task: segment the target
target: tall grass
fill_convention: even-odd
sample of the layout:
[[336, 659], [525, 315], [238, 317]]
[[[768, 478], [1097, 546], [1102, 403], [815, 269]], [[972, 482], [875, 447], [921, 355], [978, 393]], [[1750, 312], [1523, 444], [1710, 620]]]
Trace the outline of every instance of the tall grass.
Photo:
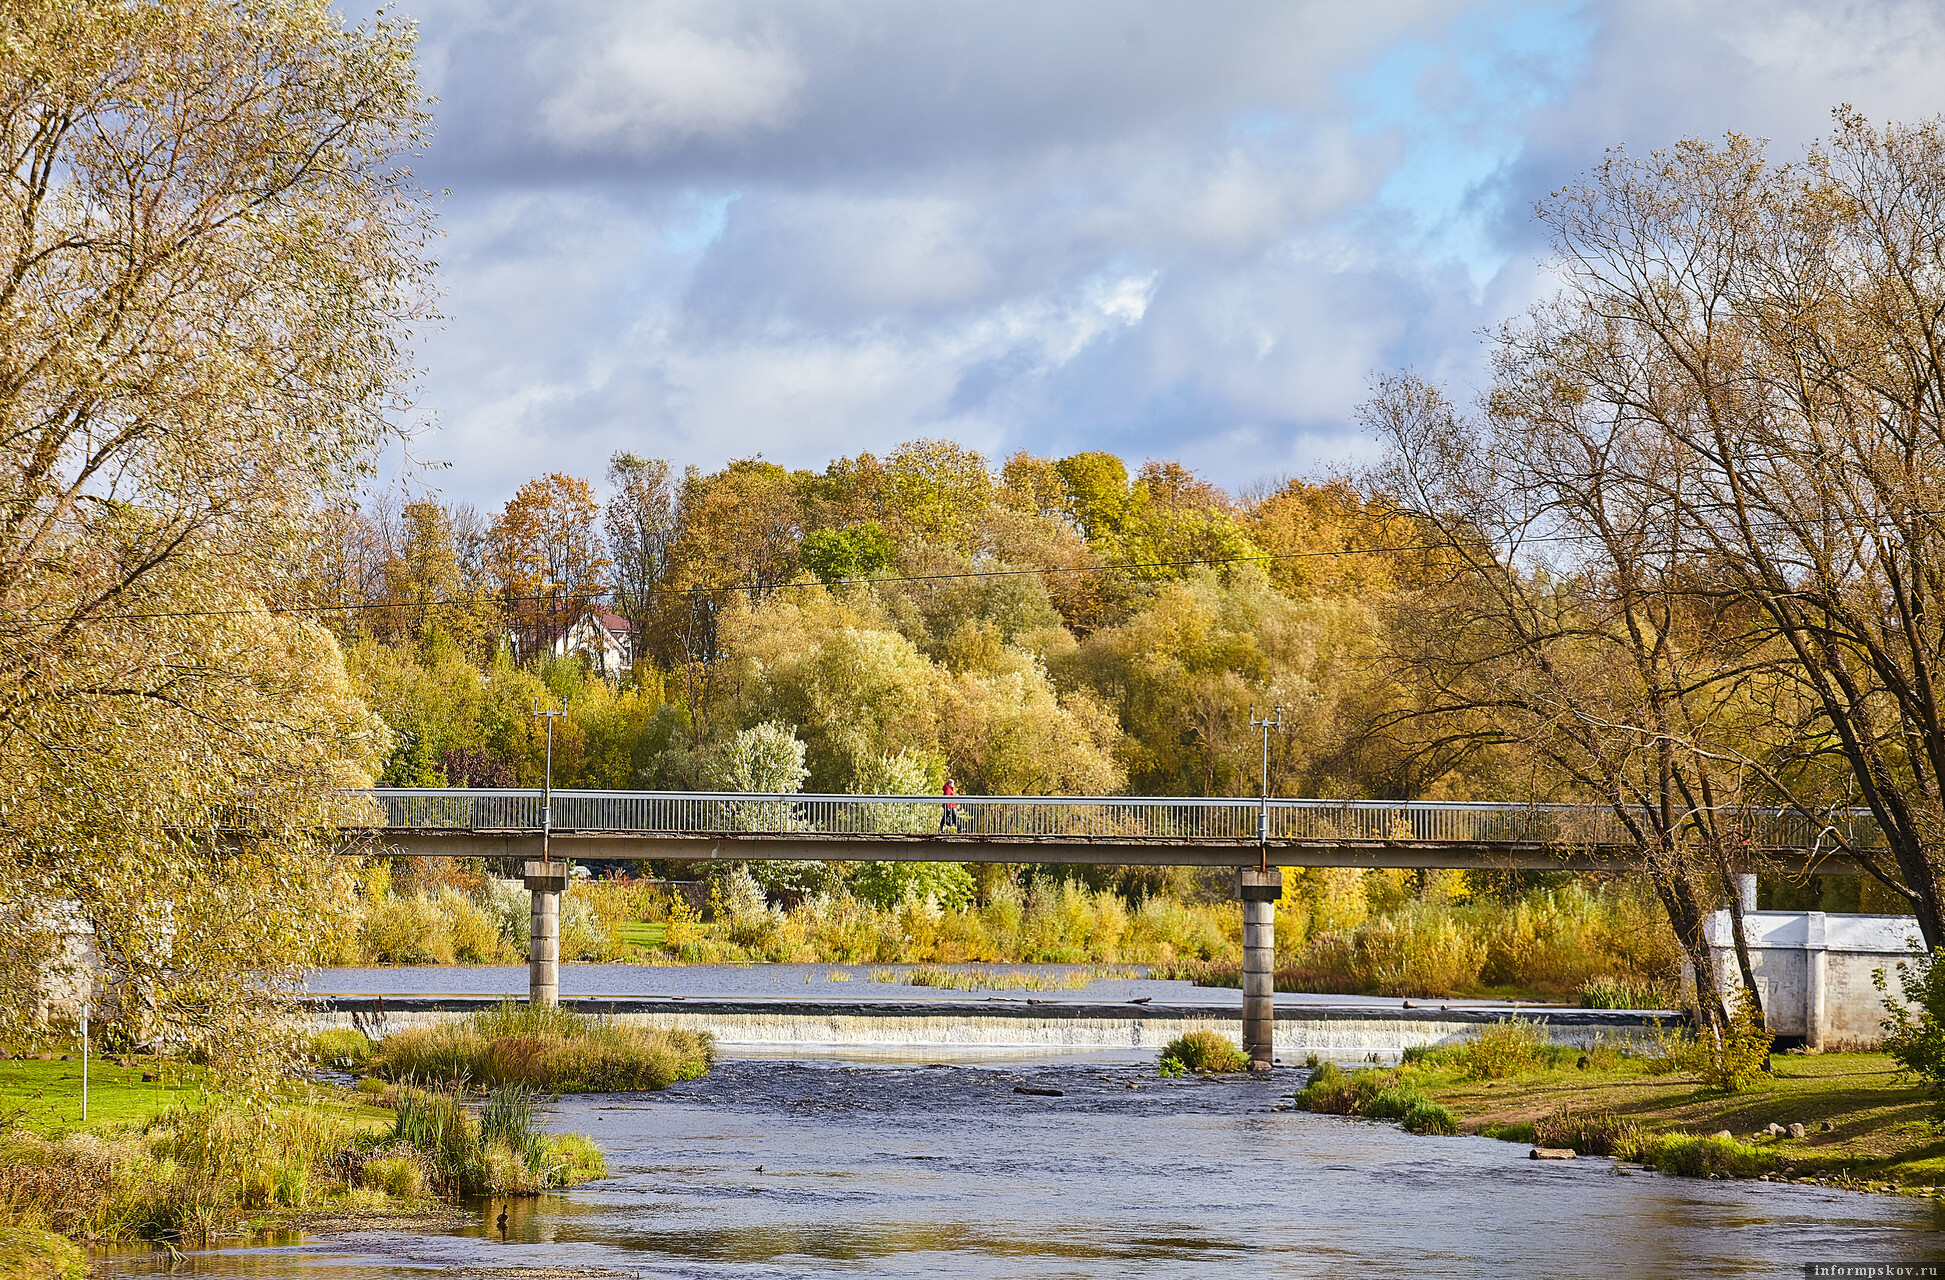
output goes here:
[[714, 1063], [714, 1041], [708, 1034], [620, 1024], [558, 1008], [534, 1007], [506, 1002], [458, 1021], [405, 1029], [386, 1038], [375, 1049], [369, 1065], [375, 1073], [394, 1080], [429, 1080], [489, 1087], [515, 1084], [555, 1092], [659, 1090], [678, 1080], [700, 1077]]
[[207, 1239], [234, 1232], [245, 1218], [270, 1211], [312, 1207], [355, 1188], [359, 1153], [372, 1145], [371, 1130], [341, 1116], [305, 1108], [249, 1109], [213, 1106], [171, 1110], [139, 1130], [106, 1137], [85, 1133], [47, 1140], [19, 1131], [0, 1139], [0, 1220], [9, 1225], [52, 1230], [74, 1237]]
[[489, 1097], [478, 1120], [451, 1094], [406, 1087], [395, 1092], [396, 1113], [388, 1130], [335, 1110], [306, 1106], [250, 1108], [222, 1104], [170, 1110], [138, 1128], [106, 1136], [84, 1133], [48, 1140], [20, 1130], [0, 1135], [0, 1230], [51, 1231], [74, 1238], [206, 1241], [236, 1234], [277, 1214], [327, 1208], [378, 1208], [392, 1200], [420, 1200], [431, 1194], [522, 1194], [584, 1181], [606, 1172], [597, 1149], [578, 1135], [548, 1136], [537, 1130], [525, 1090], [501, 1090]]
[[[1598, 887], [1569, 886], [1532, 892], [1509, 904], [1488, 898], [1458, 903], [1416, 899], [1400, 902], [1351, 926], [1306, 936], [1295, 928], [1284, 930], [1281, 911], [1274, 982], [1276, 990], [1430, 998], [1499, 990], [1533, 996], [1582, 999], [1590, 992], [1664, 996], [1679, 965], [1677, 949], [1663, 917], [1630, 885]], [[1180, 978], [1211, 986], [1240, 986], [1240, 959], [1234, 950], [1213, 961], [1187, 960], [1157, 966], [1150, 976]], [[1292, 922], [1301, 925], [1313, 918], [1295, 910]]]
[[1449, 1109], [1431, 1099], [1395, 1071], [1364, 1070], [1348, 1073], [1327, 1062], [1315, 1068], [1304, 1090], [1295, 1095], [1298, 1108], [1316, 1113], [1396, 1120], [1409, 1132], [1449, 1135], [1458, 1133], [1458, 1119]]
[[[635, 880], [577, 881], [562, 901], [562, 956], [570, 960], [646, 959], [657, 963], [1148, 964], [1159, 973], [1228, 986], [1239, 983], [1240, 914], [1218, 886], [1180, 877], [1145, 898], [1078, 882], [1037, 877], [989, 883], [985, 901], [953, 909], [924, 898], [877, 906], [838, 886], [785, 908], [766, 903], [759, 891], [717, 894], [711, 921], [702, 921], [677, 896]], [[1538, 888], [1509, 901], [1468, 894], [1462, 875], [1431, 876], [1417, 886], [1405, 872], [1289, 872], [1278, 916], [1277, 989], [1427, 997], [1494, 991], [1553, 998], [1665, 1003], [1680, 964], [1673, 936], [1653, 896], [1631, 881]], [[370, 963], [512, 962], [524, 954], [528, 913], [525, 891], [510, 881], [452, 876], [447, 883], [420, 879], [401, 897], [385, 877], [374, 877], [363, 899], [355, 959]], [[623, 940], [624, 926], [638, 922], [663, 924], [658, 944], [638, 949]]]
[[[526, 1194], [587, 1180], [606, 1172], [597, 1150], [577, 1134], [552, 1137], [538, 1129], [533, 1116], [531, 1091], [518, 1084], [500, 1086], [489, 1093], [476, 1120], [453, 1094], [406, 1087], [396, 1093], [396, 1120], [380, 1159], [392, 1161], [379, 1176], [411, 1184], [406, 1170], [414, 1160], [431, 1190], [444, 1195], [487, 1194]], [[371, 1175], [373, 1162], [367, 1161], [366, 1172]]]
[[1161, 1074], [1178, 1075], [1189, 1073], [1233, 1073], [1250, 1070], [1250, 1060], [1245, 1053], [1220, 1034], [1212, 1030], [1200, 1030], [1187, 1033], [1172, 1040], [1163, 1050], [1160, 1056]]

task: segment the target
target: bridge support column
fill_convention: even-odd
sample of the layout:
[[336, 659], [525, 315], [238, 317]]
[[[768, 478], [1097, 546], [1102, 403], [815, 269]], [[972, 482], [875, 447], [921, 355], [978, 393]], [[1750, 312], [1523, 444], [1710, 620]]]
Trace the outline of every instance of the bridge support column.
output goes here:
[[559, 919], [560, 895], [566, 890], [567, 868], [565, 862], [529, 862], [525, 864], [524, 882], [531, 895], [529, 962], [530, 972], [530, 1006], [551, 1007], [558, 1005]]
[[1268, 1071], [1273, 1066], [1274, 996], [1274, 905], [1281, 895], [1282, 878], [1280, 869], [1238, 868], [1236, 875], [1237, 895], [1243, 904], [1244, 946], [1242, 969], [1244, 1044], [1253, 1071]]

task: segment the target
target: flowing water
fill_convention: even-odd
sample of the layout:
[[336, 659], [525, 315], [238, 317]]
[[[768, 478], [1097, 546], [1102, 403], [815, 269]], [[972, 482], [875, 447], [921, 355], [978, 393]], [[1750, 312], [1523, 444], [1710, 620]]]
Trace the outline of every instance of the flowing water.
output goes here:
[[[228, 1277], [414, 1277], [521, 1273], [744, 1278], [866, 1276], [1039, 1277], [1436, 1276], [1546, 1277], [1803, 1276], [1808, 1263], [1938, 1265], [1945, 1256], [1945, 1218], [1931, 1202], [1781, 1184], [1697, 1181], [1624, 1170], [1610, 1161], [1530, 1162], [1525, 1147], [1479, 1138], [1411, 1137], [1386, 1124], [1283, 1111], [1302, 1073], [1279, 1070], [1273, 1080], [1160, 1080], [1148, 1069], [1067, 1061], [1005, 1066], [733, 1061], [664, 1093], [564, 1099], [548, 1111], [549, 1127], [591, 1133], [607, 1152], [611, 1177], [565, 1194], [510, 1204], [505, 1238], [492, 1225], [500, 1203], [477, 1203], [472, 1225], [433, 1235], [382, 1230], [193, 1255], [173, 1273]], [[119, 1271], [165, 1273], [169, 1259], [120, 1257]]]

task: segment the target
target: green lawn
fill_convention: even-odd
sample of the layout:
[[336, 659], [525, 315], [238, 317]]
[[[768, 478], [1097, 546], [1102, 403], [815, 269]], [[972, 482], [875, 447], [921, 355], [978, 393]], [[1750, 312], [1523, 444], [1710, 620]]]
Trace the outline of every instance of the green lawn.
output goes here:
[[[123, 1067], [97, 1059], [89, 1064], [89, 1111], [86, 1125], [81, 1122], [81, 1061], [70, 1061], [0, 1060], [0, 1128], [24, 1128], [46, 1137], [84, 1129], [98, 1130], [121, 1123], [139, 1121], [179, 1103], [198, 1101], [202, 1096], [202, 1070], [178, 1063], [138, 1057], [134, 1067]], [[141, 1080], [145, 1071], [158, 1077], [152, 1083]]]
[[660, 949], [664, 944], [666, 929], [666, 922], [624, 922], [618, 926], [617, 933], [621, 940], [631, 946], [649, 949]]
[[[1737, 1141], [1763, 1150], [1777, 1170], [1800, 1176], [1835, 1176], [1874, 1183], [1930, 1188], [1945, 1186], [1945, 1133], [1930, 1123], [1930, 1104], [1919, 1083], [1900, 1075], [1894, 1062], [1883, 1054], [1843, 1053], [1801, 1055], [1777, 1053], [1772, 1058], [1773, 1074], [1752, 1090], [1731, 1094], [1716, 1092], [1683, 1075], [1646, 1075], [1637, 1061], [1623, 1059], [1612, 1072], [1570, 1067], [1495, 1081], [1467, 1081], [1452, 1066], [1405, 1071], [1422, 1090], [1460, 1115], [1467, 1130], [1517, 1138], [1527, 1122], [1564, 1108], [1608, 1108], [1651, 1132], [1675, 1130], [1704, 1136], [1727, 1128]], [[1808, 1131], [1804, 1139], [1776, 1138], [1759, 1132], [1770, 1123], [1786, 1126], [1801, 1122]]]

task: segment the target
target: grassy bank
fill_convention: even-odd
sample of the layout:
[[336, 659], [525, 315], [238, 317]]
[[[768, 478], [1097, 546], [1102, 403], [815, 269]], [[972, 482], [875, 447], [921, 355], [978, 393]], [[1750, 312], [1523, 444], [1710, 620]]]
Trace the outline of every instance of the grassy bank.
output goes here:
[[201, 1068], [167, 1059], [140, 1057], [128, 1059], [129, 1064], [99, 1058], [89, 1064], [89, 1117], [84, 1125], [80, 1113], [80, 1061], [52, 1060], [0, 1060], [0, 1127], [22, 1129], [47, 1137], [73, 1131], [102, 1132], [142, 1121], [165, 1110], [194, 1105], [203, 1100], [205, 1073]]
[[[1426, 1123], [1423, 1131], [1465, 1131], [1522, 1143], [1572, 1148], [1584, 1155], [1613, 1155], [1673, 1174], [1815, 1182], [1858, 1189], [1945, 1194], [1945, 1133], [1931, 1123], [1925, 1092], [1882, 1053], [1776, 1054], [1756, 1084], [1734, 1093], [1714, 1089], [1674, 1068], [1655, 1043], [1611, 1044], [1592, 1052], [1555, 1048], [1494, 1071], [1463, 1049], [1424, 1055], [1397, 1068], [1321, 1074], [1326, 1088], [1298, 1103], [1319, 1110], [1404, 1119], [1404, 1113], [1327, 1104], [1348, 1094], [1416, 1096], [1452, 1114], [1454, 1126]], [[1802, 1125], [1802, 1137], [1790, 1137], [1792, 1124]]]
[[244, 1099], [226, 1093], [197, 1068], [156, 1059], [91, 1064], [89, 1116], [79, 1114], [79, 1061], [0, 1060], [0, 1254], [0, 1276], [72, 1274], [75, 1243], [150, 1240], [195, 1244], [323, 1219], [338, 1221], [406, 1211], [423, 1212], [442, 1196], [485, 1193], [514, 1196], [585, 1181], [605, 1174], [599, 1151], [579, 1135], [549, 1136], [536, 1129], [526, 1089], [499, 1089], [471, 1105], [456, 1095], [403, 1086], [367, 1094], [335, 1086], [294, 1084], [276, 1099]]

